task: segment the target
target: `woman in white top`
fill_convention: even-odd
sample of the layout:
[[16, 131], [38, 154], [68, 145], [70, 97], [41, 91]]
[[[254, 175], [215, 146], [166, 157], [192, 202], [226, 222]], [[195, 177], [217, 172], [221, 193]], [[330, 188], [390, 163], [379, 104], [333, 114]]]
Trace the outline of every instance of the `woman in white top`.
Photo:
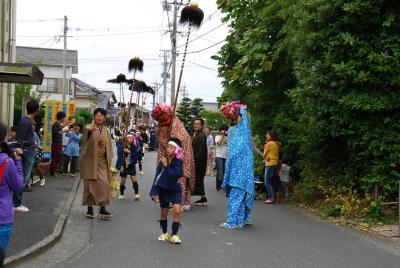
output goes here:
[[216, 149], [216, 167], [217, 171], [216, 180], [216, 187], [217, 191], [220, 191], [224, 176], [225, 170], [225, 164], [227, 156], [228, 140], [227, 133], [228, 127], [225, 125], [221, 125], [219, 129], [219, 134], [215, 137]]

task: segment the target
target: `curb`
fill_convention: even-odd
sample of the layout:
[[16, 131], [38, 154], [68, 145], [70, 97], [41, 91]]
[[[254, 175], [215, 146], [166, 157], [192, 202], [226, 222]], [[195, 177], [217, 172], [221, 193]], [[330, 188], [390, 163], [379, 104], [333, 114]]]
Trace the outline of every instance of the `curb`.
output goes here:
[[26, 249], [23, 250], [13, 255], [6, 258], [4, 264], [8, 266], [11, 265], [15, 265], [47, 249], [59, 241], [63, 232], [68, 216], [70, 210], [76, 195], [80, 182], [80, 175], [75, 180], [75, 181], [68, 196], [67, 200], [58, 218], [52, 234], [51, 234], [35, 244]]

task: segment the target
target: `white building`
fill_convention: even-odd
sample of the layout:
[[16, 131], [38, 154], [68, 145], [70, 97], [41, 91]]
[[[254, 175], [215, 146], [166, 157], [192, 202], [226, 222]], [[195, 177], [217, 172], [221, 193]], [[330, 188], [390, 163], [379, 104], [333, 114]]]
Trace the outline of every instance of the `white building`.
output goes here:
[[[53, 49], [29, 47], [16, 47], [17, 62], [22, 63], [32, 63], [40, 66], [40, 70], [44, 73], [44, 77], [42, 85], [36, 88], [38, 92], [44, 93], [41, 100], [42, 101], [49, 99], [62, 101], [63, 95], [63, 50], [59, 49]], [[66, 70], [66, 87], [67, 91], [66, 98], [67, 101], [73, 98], [74, 94], [73, 90], [71, 90], [70, 82], [72, 75], [78, 73], [78, 51], [74, 50], [68, 50], [66, 60], [67, 69]]]
[[214, 102], [202, 102], [203, 108], [206, 110], [214, 112], [219, 112], [218, 103]]

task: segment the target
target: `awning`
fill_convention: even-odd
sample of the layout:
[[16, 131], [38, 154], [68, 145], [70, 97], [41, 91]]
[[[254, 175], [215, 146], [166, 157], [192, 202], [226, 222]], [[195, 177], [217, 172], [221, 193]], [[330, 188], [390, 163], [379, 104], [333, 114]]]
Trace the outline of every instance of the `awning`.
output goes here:
[[41, 85], [44, 77], [44, 75], [36, 65], [23, 63], [10, 63], [0, 62], [0, 83], [9, 83], [24, 84], [28, 84]]

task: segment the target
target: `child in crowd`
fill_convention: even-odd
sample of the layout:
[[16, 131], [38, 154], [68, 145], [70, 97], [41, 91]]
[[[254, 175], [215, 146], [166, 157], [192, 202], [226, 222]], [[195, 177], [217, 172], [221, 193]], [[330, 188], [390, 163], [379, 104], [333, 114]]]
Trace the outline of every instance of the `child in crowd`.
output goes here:
[[75, 178], [79, 163], [78, 162], [80, 151], [80, 143], [82, 136], [81, 132], [80, 134], [81, 126], [79, 123], [76, 123], [73, 128], [74, 129], [70, 129], [66, 134], [67, 139], [68, 137], [68, 143], [65, 148], [64, 151], [63, 174], [64, 177], [67, 173], [69, 164], [70, 164], [70, 176]]
[[[45, 185], [45, 178], [42, 171], [39, 166], [39, 164], [42, 158], [42, 145], [41, 140], [37, 131], [37, 126], [34, 120], [33, 126], [35, 131], [34, 130], [35, 146], [35, 158], [34, 162], [33, 171], [39, 176], [40, 180], [40, 185], [43, 186]], [[33, 172], [31, 175], [31, 180], [33, 184]]]
[[125, 198], [125, 194], [124, 192], [126, 188], [125, 185], [127, 176], [130, 176], [135, 194], [134, 199], [136, 200], [140, 200], [139, 188], [136, 176], [136, 164], [138, 160], [139, 149], [139, 145], [133, 133], [129, 133], [126, 137], [125, 146], [124, 150], [125, 164], [122, 166], [120, 176], [121, 176], [120, 189], [120, 196], [117, 198], [121, 200]]
[[0, 142], [2, 145], [2, 151], [0, 155], [0, 247], [5, 251], [7, 250], [9, 241], [11, 237], [12, 233], [14, 219], [14, 215], [12, 199], [13, 193], [17, 193], [21, 192], [24, 186], [23, 179], [23, 171], [21, 158], [22, 150], [20, 149], [15, 149], [14, 156], [15, 161], [6, 154], [3, 151], [7, 151], [7, 146], [3, 145], [7, 135], [7, 127], [2, 123], [0, 123]]
[[[168, 143], [166, 151], [167, 151], [167, 156], [162, 157], [157, 167], [156, 174], [151, 190], [150, 195], [155, 203], [159, 203], [161, 208], [160, 225], [163, 233], [159, 236], [158, 240], [163, 241], [169, 241], [174, 244], [181, 244], [181, 239], [177, 234], [180, 226], [182, 193], [182, 191], [179, 180], [183, 175], [183, 155], [182, 146], [180, 140], [175, 138], [171, 138]], [[167, 221], [170, 202], [172, 205], [173, 213], [172, 233], [170, 238], [167, 231], [168, 227], [168, 221]]]
[[287, 164], [286, 163], [285, 159], [283, 158], [281, 166], [279, 172], [279, 176], [282, 183], [283, 189], [284, 187], [284, 196], [286, 200], [289, 196], [289, 189], [290, 175], [290, 171], [291, 167]]
[[17, 131], [16, 126], [12, 126], [11, 129], [9, 137], [8, 142], [14, 142], [16, 141]]

